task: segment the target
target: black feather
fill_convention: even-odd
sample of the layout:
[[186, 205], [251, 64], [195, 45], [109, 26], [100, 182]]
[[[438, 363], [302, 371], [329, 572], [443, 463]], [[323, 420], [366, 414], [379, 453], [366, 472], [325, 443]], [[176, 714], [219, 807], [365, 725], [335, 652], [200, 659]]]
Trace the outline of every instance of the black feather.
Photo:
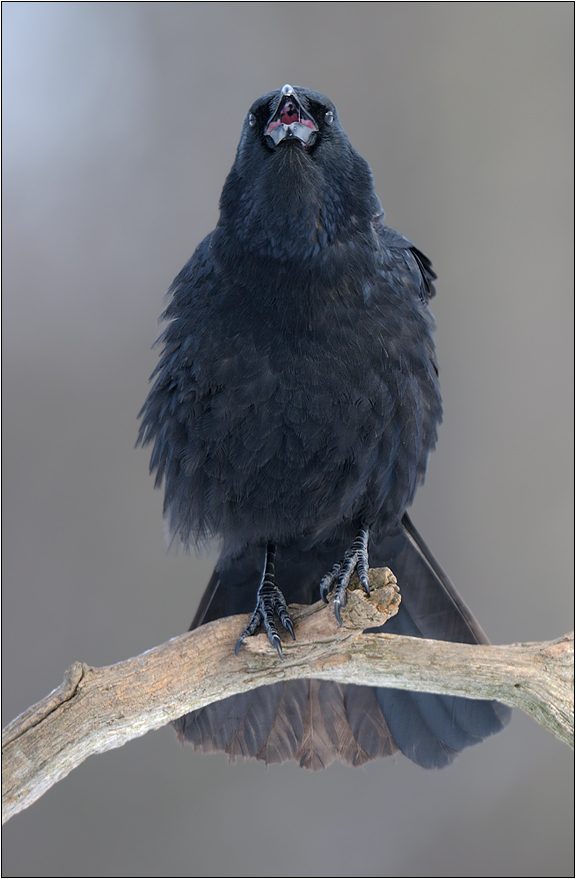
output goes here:
[[[436, 277], [429, 260], [403, 236], [386, 226], [368, 164], [352, 147], [329, 100], [314, 91], [286, 86], [259, 99], [247, 114], [235, 162], [223, 188], [218, 226], [202, 243], [171, 286], [160, 359], [142, 416], [140, 443], [153, 445], [151, 464], [158, 484], [165, 482], [165, 513], [172, 535], [188, 546], [218, 540], [222, 553], [193, 624], [254, 609], [265, 557], [276, 565], [276, 583], [289, 603], [317, 601], [319, 581], [347, 551], [361, 528], [369, 528], [371, 565], [389, 565], [398, 576], [403, 602], [387, 630], [449, 640], [482, 641], [485, 637], [405, 515], [426, 470], [428, 456], [436, 442], [441, 406], [433, 339], [434, 322], [428, 307]], [[501, 728], [508, 711], [495, 703], [308, 682], [277, 685], [229, 699], [181, 719], [176, 725], [181, 735], [197, 747], [277, 761], [293, 758], [308, 767], [320, 768], [338, 757], [354, 765], [399, 749], [423, 766], [443, 766], [462, 748]]]

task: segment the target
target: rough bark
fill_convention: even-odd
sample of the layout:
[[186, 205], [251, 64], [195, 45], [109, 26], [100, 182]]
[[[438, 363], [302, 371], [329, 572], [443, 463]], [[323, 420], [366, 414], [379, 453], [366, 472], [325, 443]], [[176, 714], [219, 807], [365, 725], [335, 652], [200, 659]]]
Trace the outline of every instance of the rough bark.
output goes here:
[[297, 640], [283, 640], [284, 662], [280, 660], [264, 634], [248, 639], [237, 658], [233, 647], [248, 618], [244, 616], [227, 617], [177, 637], [134, 658], [101, 669], [78, 662], [68, 669], [60, 686], [9, 724], [2, 736], [3, 770], [2, 821], [26, 808], [90, 755], [121, 745], [188, 712], [234, 694], [282, 680], [313, 677], [341, 682], [406, 689], [498, 700], [523, 709], [565, 743], [573, 745], [574, 730], [573, 671], [573, 633], [551, 642], [500, 646], [459, 644], [383, 634], [365, 634], [363, 628], [380, 625], [395, 613], [400, 599], [394, 577], [387, 569], [371, 572], [373, 588], [369, 599], [358, 589], [352, 592], [343, 615], [343, 628], [337, 626], [332, 608], [320, 602], [312, 606], [291, 608]]

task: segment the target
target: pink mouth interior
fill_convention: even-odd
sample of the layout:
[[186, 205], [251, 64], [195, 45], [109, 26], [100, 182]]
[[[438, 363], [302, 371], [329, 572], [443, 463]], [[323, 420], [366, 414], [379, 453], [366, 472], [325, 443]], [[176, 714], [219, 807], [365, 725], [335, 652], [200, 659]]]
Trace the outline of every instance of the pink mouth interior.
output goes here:
[[268, 133], [273, 130], [281, 124], [290, 125], [295, 122], [299, 122], [303, 125], [312, 129], [316, 128], [315, 124], [310, 120], [306, 118], [301, 118], [297, 107], [292, 101], [288, 100], [281, 108], [279, 117], [271, 122], [267, 128], [266, 133]]
[[289, 125], [294, 122], [298, 120], [299, 115], [297, 109], [293, 103], [289, 101], [283, 107], [280, 114], [280, 122]]

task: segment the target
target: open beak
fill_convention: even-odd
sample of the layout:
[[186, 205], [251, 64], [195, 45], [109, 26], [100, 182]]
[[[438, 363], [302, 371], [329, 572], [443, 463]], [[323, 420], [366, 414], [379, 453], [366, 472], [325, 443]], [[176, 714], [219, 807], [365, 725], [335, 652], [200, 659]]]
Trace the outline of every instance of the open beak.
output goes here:
[[264, 132], [272, 141], [275, 147], [284, 140], [295, 139], [299, 140], [304, 147], [310, 146], [314, 140], [318, 127], [310, 115], [305, 111], [294, 90], [290, 85], [285, 85], [281, 91], [280, 100], [277, 108], [268, 121]]

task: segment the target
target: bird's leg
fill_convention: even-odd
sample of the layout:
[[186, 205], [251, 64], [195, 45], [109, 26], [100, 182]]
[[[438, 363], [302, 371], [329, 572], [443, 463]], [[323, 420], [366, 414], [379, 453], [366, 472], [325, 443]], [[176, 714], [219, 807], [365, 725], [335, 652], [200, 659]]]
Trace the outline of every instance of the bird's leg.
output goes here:
[[329, 592], [334, 588], [334, 610], [336, 618], [340, 626], [342, 625], [340, 614], [340, 609], [346, 605], [348, 587], [352, 574], [356, 570], [361, 585], [369, 596], [370, 590], [368, 574], [369, 563], [368, 558], [368, 545], [369, 531], [368, 527], [362, 527], [352, 545], [347, 551], [341, 561], [335, 564], [332, 570], [321, 579], [320, 586], [320, 596], [327, 604]]
[[246, 637], [254, 635], [263, 622], [270, 642], [277, 650], [279, 657], [283, 659], [281, 644], [274, 618], [275, 613], [278, 617], [281, 624], [291, 635], [295, 641], [295, 636], [293, 626], [284, 596], [276, 584], [274, 561], [276, 553], [276, 545], [272, 543], [267, 543], [263, 573], [257, 595], [257, 601], [255, 609], [248, 625], [236, 643], [235, 653], [237, 654]]

